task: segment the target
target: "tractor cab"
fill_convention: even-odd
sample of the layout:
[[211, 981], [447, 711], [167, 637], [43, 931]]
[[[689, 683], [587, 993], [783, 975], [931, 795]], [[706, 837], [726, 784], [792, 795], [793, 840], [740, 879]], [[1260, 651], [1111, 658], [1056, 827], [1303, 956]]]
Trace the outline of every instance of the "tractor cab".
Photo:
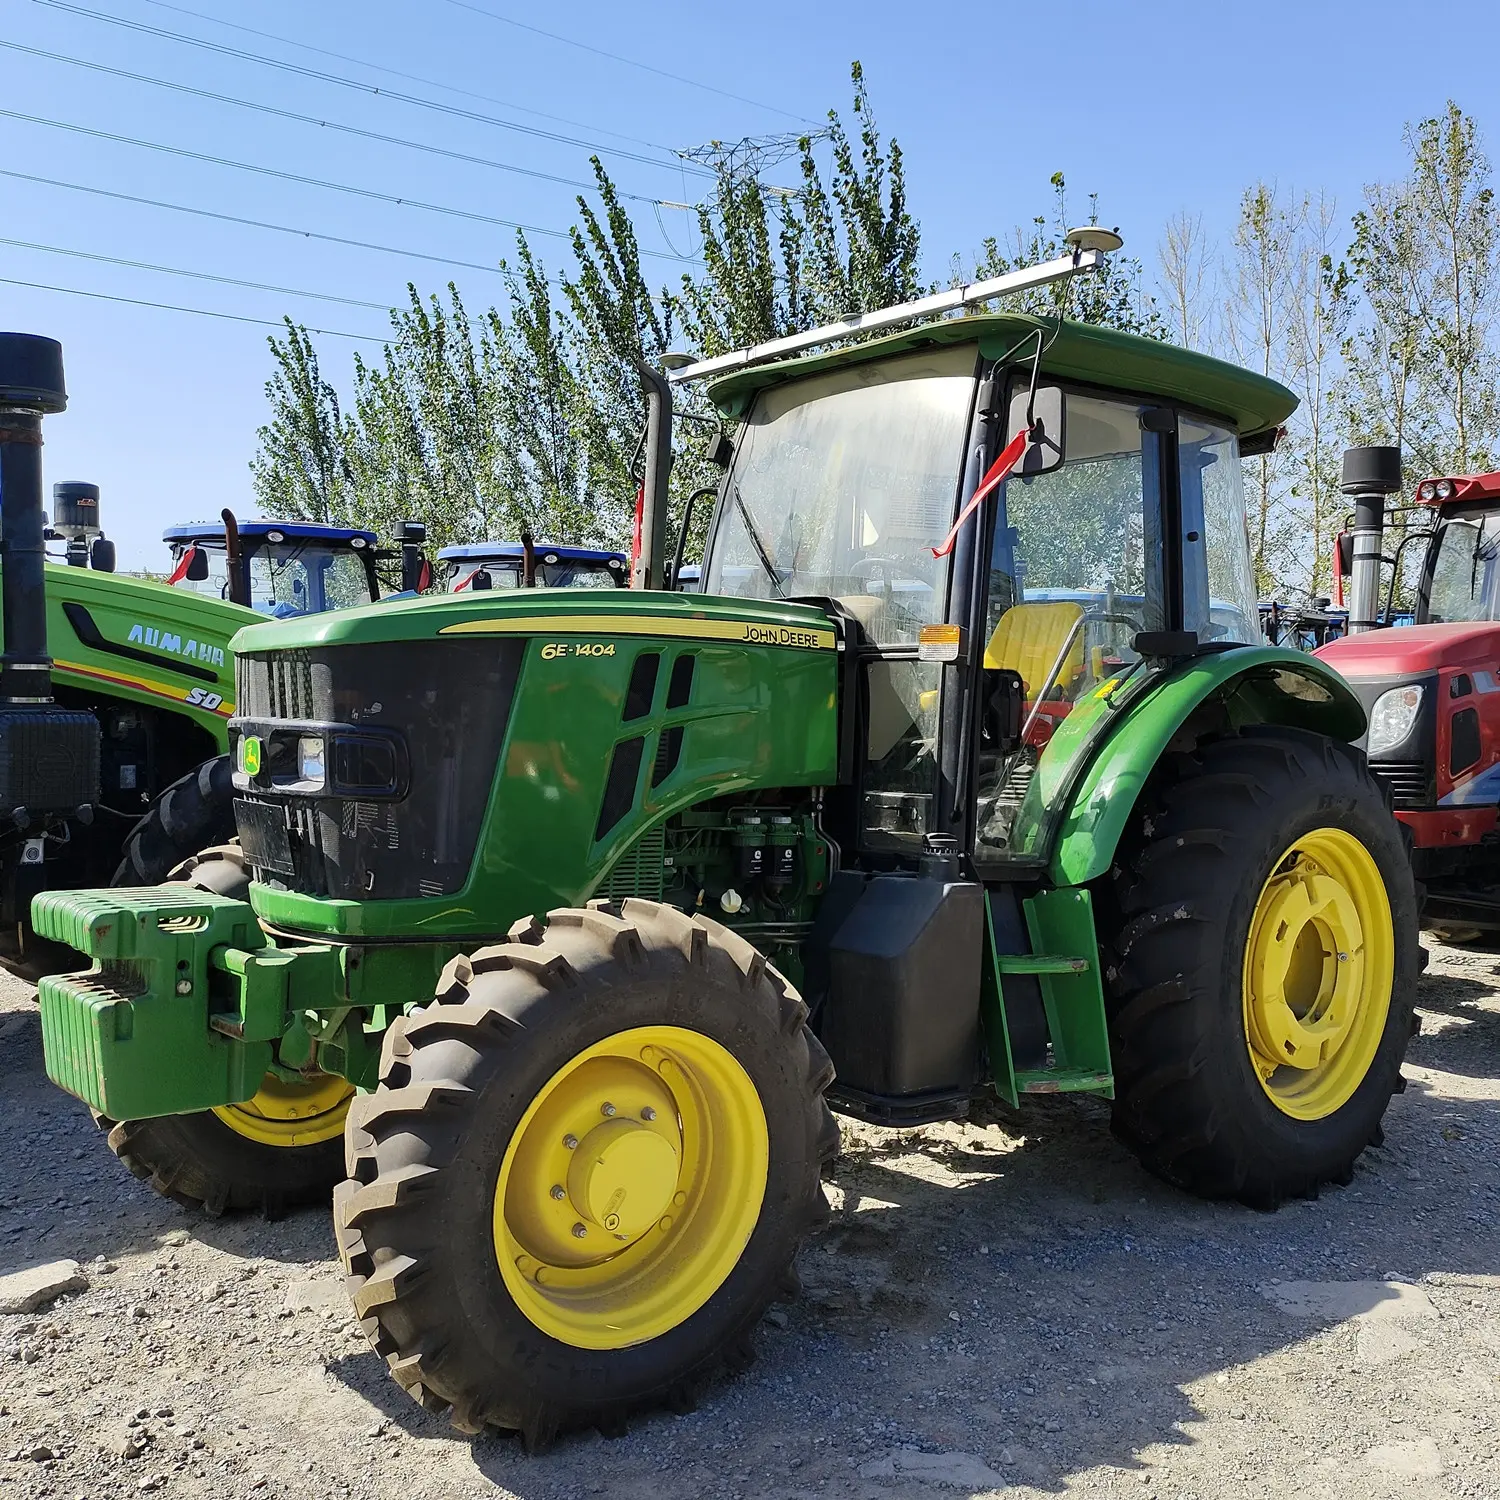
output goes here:
[[376, 568], [376, 535], [369, 531], [304, 522], [251, 520], [173, 526], [162, 535], [171, 550], [173, 566], [166, 582], [218, 599], [232, 599], [274, 618], [303, 616], [370, 603], [381, 597]]
[[[1425, 885], [1425, 920], [1445, 931], [1500, 930], [1500, 863], [1491, 850], [1500, 821], [1500, 473], [1426, 478], [1415, 487], [1401, 548], [1426, 543], [1412, 607], [1407, 624], [1394, 609], [1394, 566], [1383, 610], [1369, 612], [1377, 627], [1328, 644], [1317, 653], [1345, 677], [1365, 704], [1371, 722], [1366, 747], [1372, 768], [1391, 790], [1397, 817], [1411, 832], [1417, 876]], [[1378, 528], [1367, 565], [1358, 556], [1348, 560], [1357, 592], [1362, 576], [1374, 575], [1366, 592], [1378, 599], [1379, 570], [1381, 559]]]
[[466, 590], [511, 589], [533, 586], [540, 588], [600, 588], [623, 587], [628, 583], [628, 560], [623, 553], [584, 547], [533, 545], [530, 583], [527, 579], [526, 544], [489, 542], [448, 547], [438, 552], [438, 582], [441, 593], [458, 593]]
[[[931, 837], [951, 838], [984, 868], [1041, 856], [1052, 840], [1059, 784], [1077, 776], [1109, 720], [1183, 656], [1262, 640], [1244, 528], [1240, 433], [1261, 438], [1272, 412], [1261, 391], [1231, 386], [1224, 365], [1095, 330], [994, 313], [950, 321], [806, 361], [730, 374], [710, 386], [712, 400], [743, 424], [705, 553], [703, 593], [743, 598], [825, 600], [848, 634], [861, 733], [855, 842], [916, 857]], [[1173, 400], [1162, 385], [1170, 361], [1194, 397]], [[957, 522], [956, 497], [985, 493]], [[1066, 743], [1047, 753], [1061, 726], [1079, 718]], [[1009, 466], [1017, 433], [1035, 435]], [[1089, 381], [1072, 376], [1092, 361]], [[1031, 789], [1043, 763], [1052, 771]]]

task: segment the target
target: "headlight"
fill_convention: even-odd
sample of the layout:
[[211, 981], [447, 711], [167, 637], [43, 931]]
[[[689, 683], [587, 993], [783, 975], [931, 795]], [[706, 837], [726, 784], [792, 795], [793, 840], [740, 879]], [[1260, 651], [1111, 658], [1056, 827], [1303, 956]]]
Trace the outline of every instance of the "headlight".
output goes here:
[[1437, 482], [1435, 488], [1438, 501], [1445, 501], [1452, 496], [1454, 487], [1451, 481], [1445, 479]]
[[298, 741], [298, 781], [322, 785], [326, 778], [325, 742], [321, 735], [301, 736]]
[[1428, 481], [1421, 484], [1418, 489], [1418, 496], [1421, 502], [1431, 503], [1436, 497], [1436, 487], [1433, 482]]
[[1367, 752], [1371, 756], [1400, 744], [1412, 729], [1423, 700], [1423, 689], [1419, 684], [1389, 689], [1375, 701], [1370, 713]]

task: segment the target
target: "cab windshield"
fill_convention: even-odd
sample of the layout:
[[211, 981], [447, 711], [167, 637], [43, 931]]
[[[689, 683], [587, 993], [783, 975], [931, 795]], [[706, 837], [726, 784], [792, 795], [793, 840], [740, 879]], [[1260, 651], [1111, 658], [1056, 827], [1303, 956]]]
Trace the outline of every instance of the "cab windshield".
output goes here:
[[839, 598], [878, 645], [916, 642], [921, 625], [942, 620], [945, 560], [932, 556], [951, 524], [975, 379], [976, 352], [972, 345], [842, 369], [764, 393], [743, 425], [702, 588], [709, 594], [770, 599], [812, 596]]
[[1443, 524], [1434, 544], [1426, 609], [1421, 622], [1472, 622], [1500, 618], [1500, 515], [1491, 514], [1466, 518], [1452, 518]]
[[[358, 606], [372, 602], [374, 595], [364, 557], [351, 548], [336, 548], [292, 541], [273, 543], [248, 540], [242, 543], [248, 563], [251, 608], [278, 619]], [[220, 600], [229, 598], [227, 554], [222, 543], [200, 541], [174, 548], [174, 560], [180, 562], [186, 551], [194, 548], [207, 559], [207, 578], [180, 580], [174, 585]]]
[[[448, 562], [442, 590], [449, 593], [473, 589], [512, 589], [521, 587], [521, 563], [519, 559]], [[538, 562], [535, 570], [536, 586], [547, 588], [614, 588], [622, 579], [606, 565], [586, 562], [561, 562], [550, 564]]]

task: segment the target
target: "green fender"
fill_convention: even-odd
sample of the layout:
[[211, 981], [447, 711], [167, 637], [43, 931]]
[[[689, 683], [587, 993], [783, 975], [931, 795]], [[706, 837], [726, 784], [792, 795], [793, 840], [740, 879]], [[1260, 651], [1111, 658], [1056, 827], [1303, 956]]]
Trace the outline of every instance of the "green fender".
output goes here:
[[1197, 657], [1161, 677], [1155, 686], [1110, 721], [1070, 796], [1050, 862], [1049, 875], [1057, 885], [1079, 885], [1097, 878], [1110, 867], [1119, 841], [1147, 779], [1181, 727], [1196, 710], [1212, 700], [1223, 706], [1235, 727], [1260, 723], [1297, 727], [1349, 742], [1365, 734], [1366, 718], [1360, 702], [1342, 678], [1320, 660], [1288, 649], [1267, 646], [1238, 648]]

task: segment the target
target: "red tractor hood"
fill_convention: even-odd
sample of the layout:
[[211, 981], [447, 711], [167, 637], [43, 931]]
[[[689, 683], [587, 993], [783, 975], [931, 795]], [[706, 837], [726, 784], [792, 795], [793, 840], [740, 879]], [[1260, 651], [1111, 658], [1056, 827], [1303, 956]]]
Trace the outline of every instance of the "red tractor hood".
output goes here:
[[1500, 662], [1500, 622], [1474, 622], [1387, 628], [1344, 637], [1327, 644], [1312, 653], [1348, 679], [1401, 677], [1451, 668], [1494, 670]]

